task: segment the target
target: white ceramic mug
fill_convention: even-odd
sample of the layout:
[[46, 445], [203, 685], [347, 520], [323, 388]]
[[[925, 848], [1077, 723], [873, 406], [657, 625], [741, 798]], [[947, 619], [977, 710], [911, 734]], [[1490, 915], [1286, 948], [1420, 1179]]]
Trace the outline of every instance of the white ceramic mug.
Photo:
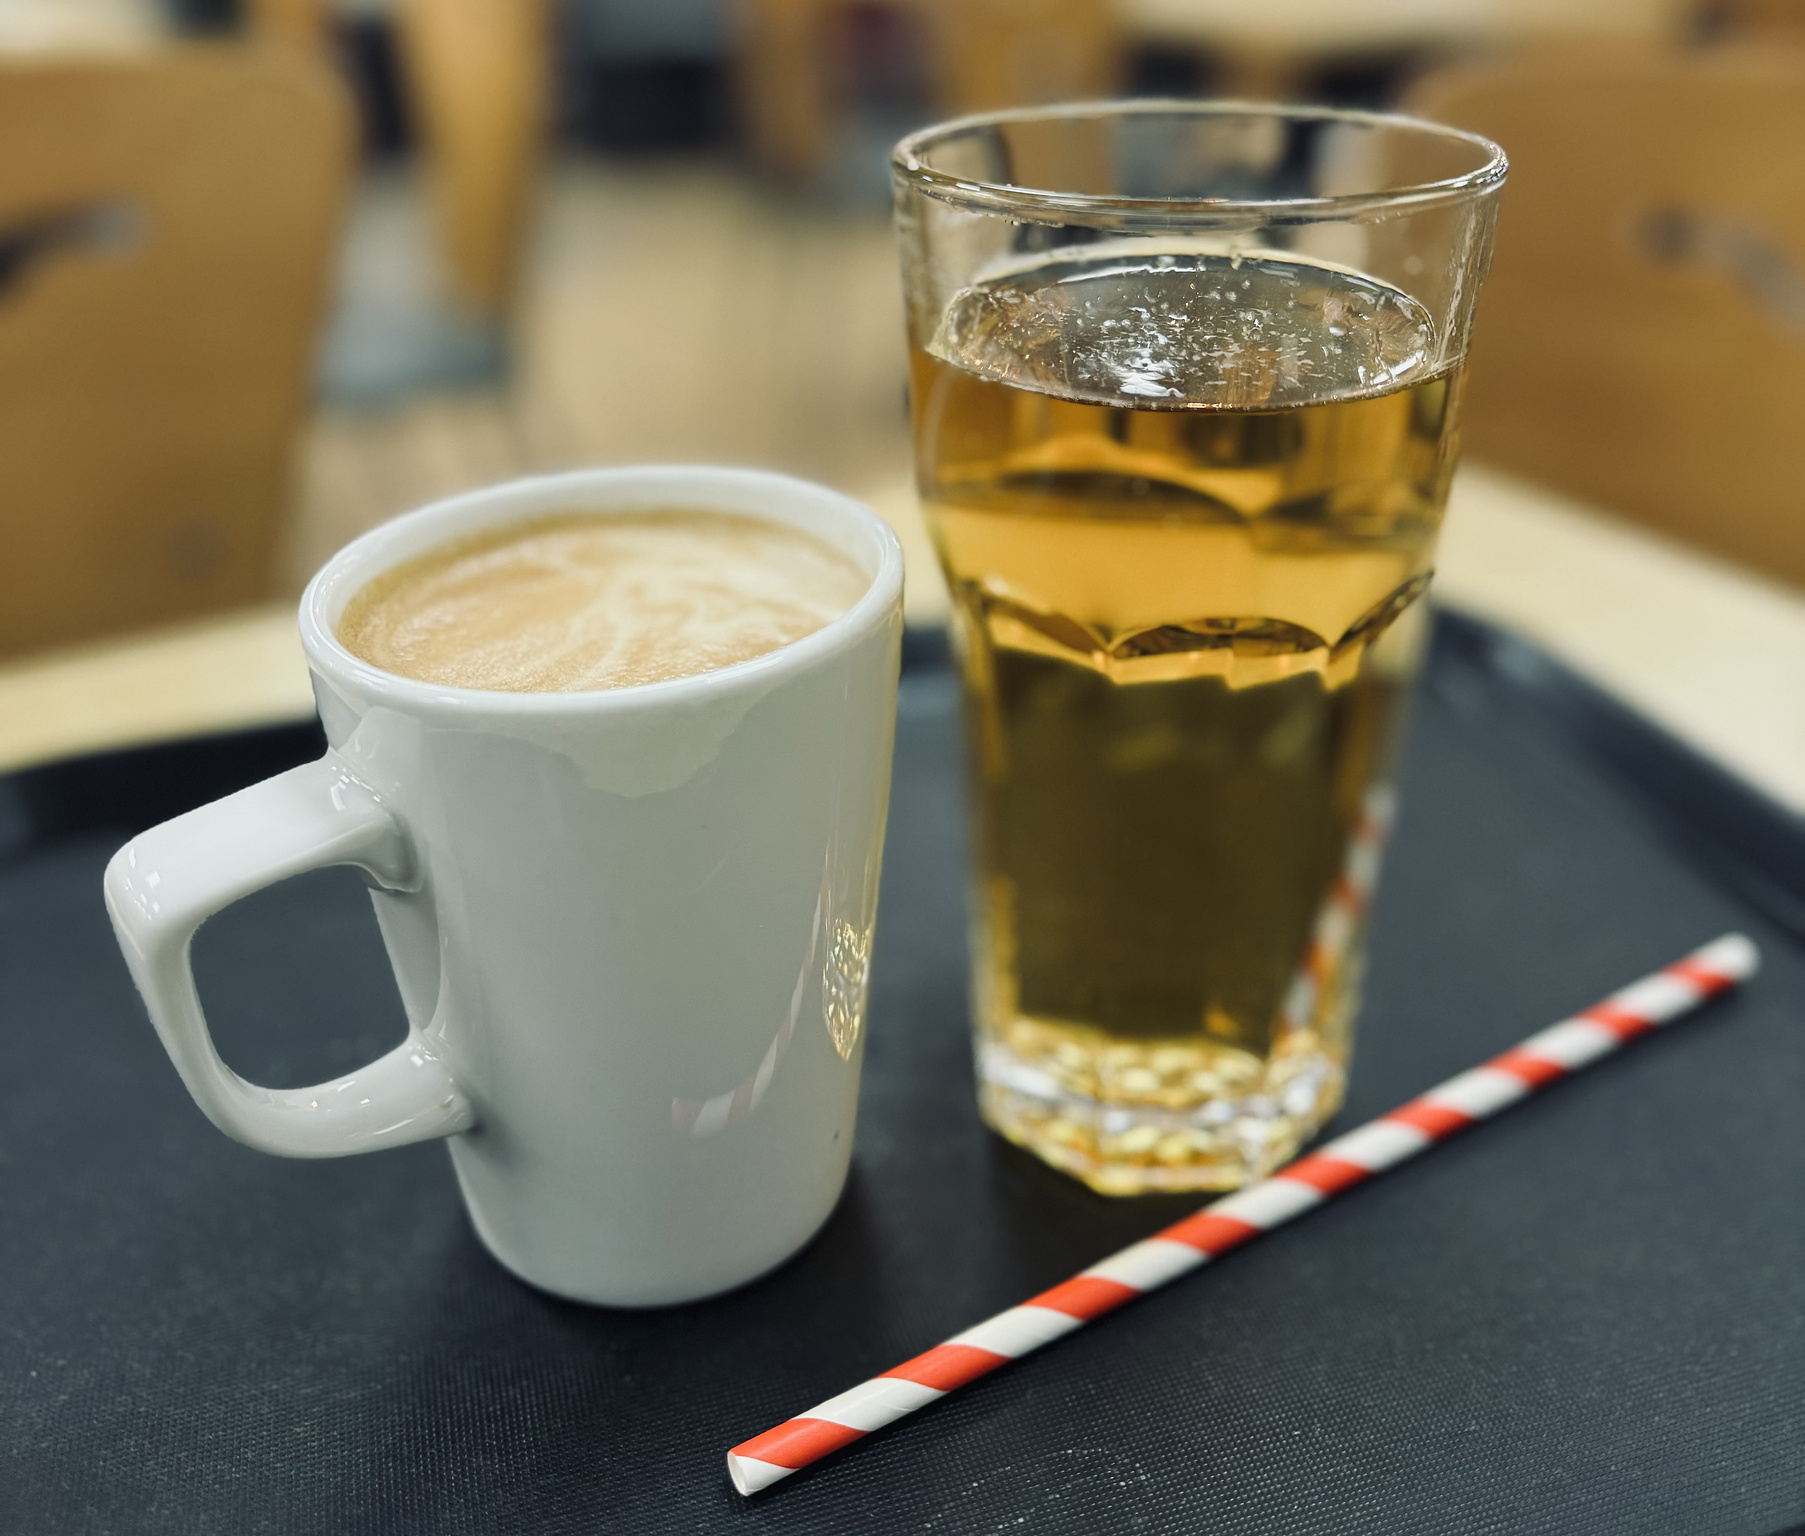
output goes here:
[[[476, 1232], [501, 1263], [538, 1287], [585, 1302], [651, 1306], [710, 1295], [756, 1277], [802, 1246], [832, 1211], [849, 1165], [863, 1037], [863, 1016], [889, 778], [901, 629], [902, 556], [893, 533], [865, 507], [816, 486], [770, 474], [697, 467], [587, 471], [514, 483], [438, 503], [382, 526], [342, 550], [308, 586], [299, 620], [329, 747], [325, 757], [147, 831], [113, 857], [104, 886], [116, 933], [162, 1040], [195, 1100], [221, 1130], [267, 1153], [330, 1157], [445, 1136]], [[551, 511], [712, 507], [803, 528], [846, 553], [871, 577], [858, 604], [820, 631], [771, 654], [700, 676], [618, 690], [539, 694], [470, 691], [417, 682], [370, 667], [339, 644], [335, 626], [349, 598], [384, 569], [472, 531]], [[247, 1083], [219, 1059], [189, 969], [190, 938], [207, 916], [250, 892], [302, 871], [338, 863], [364, 870], [410, 1024], [407, 1041], [361, 1071], [308, 1089], [274, 1090]]]

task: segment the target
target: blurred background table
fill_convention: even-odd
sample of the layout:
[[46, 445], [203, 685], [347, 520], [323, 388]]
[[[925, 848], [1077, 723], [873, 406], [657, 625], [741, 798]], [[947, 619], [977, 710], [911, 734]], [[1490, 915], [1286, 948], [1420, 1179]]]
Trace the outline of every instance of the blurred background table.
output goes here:
[[1211, 84], [1220, 94], [1255, 99], [1306, 93], [1325, 72], [1393, 71], [1400, 64], [1435, 56], [1489, 52], [1556, 41], [1585, 41], [1608, 44], [1669, 39], [1683, 33], [1699, 13], [1690, 0], [1594, 0], [1579, 5], [1560, 0], [1366, 0], [1356, 5], [1340, 0], [1118, 0], [1116, 11], [1124, 37], [1133, 45], [1203, 59], [1212, 71]]

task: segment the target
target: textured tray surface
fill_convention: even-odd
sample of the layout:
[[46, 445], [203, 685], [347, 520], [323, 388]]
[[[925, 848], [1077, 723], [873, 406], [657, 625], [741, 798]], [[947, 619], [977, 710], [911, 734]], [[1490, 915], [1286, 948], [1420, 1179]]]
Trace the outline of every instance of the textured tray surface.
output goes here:
[[[973, 1111], [964, 1000], [959, 799], [952, 680], [929, 667], [905, 679], [858, 1148], [847, 1198], [815, 1244], [777, 1274], [720, 1301], [664, 1314], [594, 1311], [544, 1298], [501, 1273], [469, 1232], [443, 1151], [433, 1145], [326, 1164], [267, 1159], [218, 1135], [191, 1105], [141, 1012], [101, 911], [99, 873], [121, 834], [64, 823], [0, 868], [0, 1532], [1059, 1532], [1774, 1532], [1805, 1517], [1805, 961], [1786, 933], [1702, 867], [1504, 675], [1444, 634], [1415, 720], [1399, 833], [1378, 906], [1371, 984], [1344, 1126], [1369, 1116], [1729, 927], [1761, 941], [1767, 967], [1749, 990], [1391, 1176], [747, 1503], [726, 1483], [726, 1447], [1018, 1300], [1194, 1207], [1195, 1200], [1105, 1201], [985, 1134]], [[288, 1086], [349, 1070], [401, 1035], [400, 1008], [357, 880], [334, 871], [291, 882], [221, 916], [196, 942], [200, 980], [228, 1061], [254, 1079]], [[245, 742], [221, 739], [209, 771], [226, 779]]]

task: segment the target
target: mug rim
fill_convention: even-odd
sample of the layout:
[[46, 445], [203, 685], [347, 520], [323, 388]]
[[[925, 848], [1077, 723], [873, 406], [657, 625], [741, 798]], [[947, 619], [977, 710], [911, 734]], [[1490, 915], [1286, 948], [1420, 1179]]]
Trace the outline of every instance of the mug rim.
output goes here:
[[[770, 687], [855, 643], [900, 610], [904, 573], [901, 546], [889, 524], [861, 502], [818, 484], [771, 471], [706, 465], [653, 464], [582, 469], [521, 477], [446, 497], [393, 517], [340, 548], [310, 580], [299, 603], [300, 638], [310, 665], [324, 680], [344, 684], [371, 703], [455, 720], [492, 719], [576, 720], [707, 702], [745, 689]], [[691, 675], [649, 683], [578, 691], [538, 692], [470, 689], [412, 679], [375, 666], [352, 653], [337, 637], [336, 620], [354, 595], [383, 572], [460, 535], [560, 511], [628, 514], [674, 504], [779, 522], [785, 504], [803, 503], [855, 527], [873, 542], [877, 558], [867, 588], [852, 606], [818, 630], [755, 658]], [[624, 495], [601, 505], [583, 504], [599, 487]], [[427, 533], [449, 522], [455, 525], [434, 538]]]

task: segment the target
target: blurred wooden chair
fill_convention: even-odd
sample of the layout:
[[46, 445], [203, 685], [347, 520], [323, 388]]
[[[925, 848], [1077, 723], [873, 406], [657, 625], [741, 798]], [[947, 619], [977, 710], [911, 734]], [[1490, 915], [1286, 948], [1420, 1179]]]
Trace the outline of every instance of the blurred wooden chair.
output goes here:
[[1805, 52], [1726, 49], [1697, 52], [1587, 53], [1504, 62], [1427, 79], [1407, 103], [1411, 111], [1493, 136], [1510, 155], [1494, 265], [1479, 308], [1463, 434], [1466, 453], [1563, 489], [1794, 583], [1805, 584], [1805, 103]]
[[1805, 44], [1805, 0], [1711, 0], [1703, 12], [1707, 23], [1726, 37], [1756, 41], [1772, 41], [1795, 45]]
[[1111, 0], [737, 0], [738, 63], [747, 134], [759, 163], [784, 174], [803, 179], [820, 170], [848, 108], [845, 61], [839, 57], [848, 20], [863, 12], [889, 13], [918, 36], [929, 101], [922, 104], [933, 117], [945, 117], [1045, 102], [1105, 98], [1120, 88], [1121, 64]]
[[160, 50], [129, 59], [61, 62], [0, 59], [0, 654], [63, 643], [252, 601], [272, 592], [279, 519], [287, 500], [295, 436], [309, 402], [314, 355], [354, 145], [350, 112], [330, 72], [276, 52], [222, 47]]

